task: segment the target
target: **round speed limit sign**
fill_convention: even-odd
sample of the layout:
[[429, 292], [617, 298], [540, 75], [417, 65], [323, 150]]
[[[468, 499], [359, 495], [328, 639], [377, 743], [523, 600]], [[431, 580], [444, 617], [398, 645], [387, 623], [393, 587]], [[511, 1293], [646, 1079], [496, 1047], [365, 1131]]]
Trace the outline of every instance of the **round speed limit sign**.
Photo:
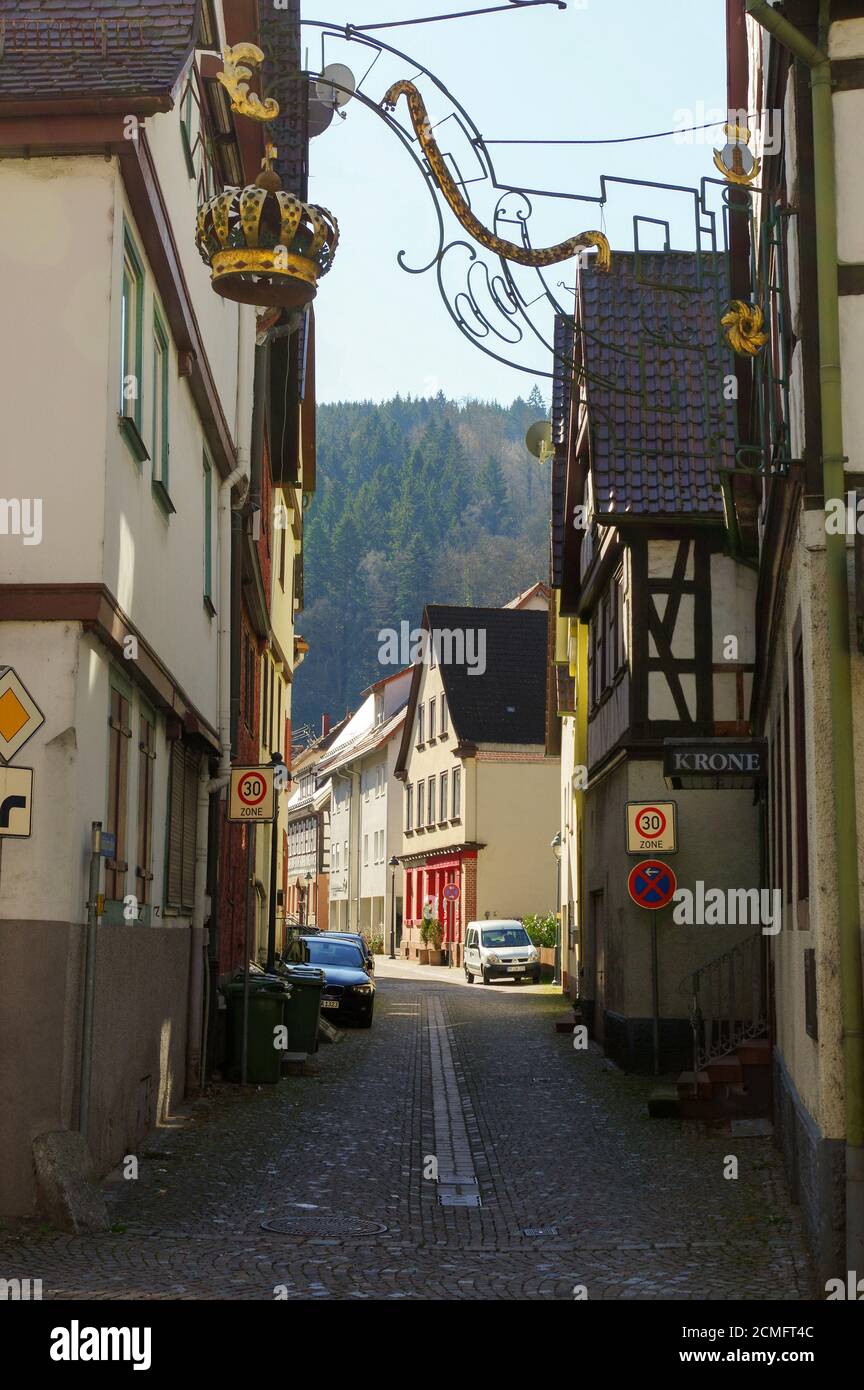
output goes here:
[[637, 833], [641, 836], [653, 838], [661, 837], [666, 828], [667, 822], [665, 814], [660, 808], [653, 806], [649, 807], [642, 807], [637, 813], [635, 822]]
[[628, 802], [626, 807], [627, 825], [627, 852], [631, 854], [660, 853], [670, 853], [677, 850], [676, 802], [658, 802], [652, 803]]
[[243, 774], [238, 786], [238, 795], [243, 804], [249, 806], [257, 806], [262, 802], [267, 793], [267, 784], [259, 772]]
[[232, 821], [272, 821], [274, 817], [275, 802], [274, 789], [274, 769], [270, 767], [246, 767], [232, 769], [231, 778], [228, 819]]

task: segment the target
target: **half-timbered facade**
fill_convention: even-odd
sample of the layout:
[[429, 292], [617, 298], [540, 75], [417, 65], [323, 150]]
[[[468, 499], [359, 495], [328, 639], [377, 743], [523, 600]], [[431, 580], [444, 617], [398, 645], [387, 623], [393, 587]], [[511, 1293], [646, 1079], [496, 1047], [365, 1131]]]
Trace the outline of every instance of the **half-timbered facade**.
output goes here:
[[[626, 852], [626, 803], [670, 800], [663, 770], [664, 746], [671, 740], [746, 737], [754, 661], [752, 618], [756, 576], [727, 553], [719, 469], [732, 461], [732, 431], [722, 396], [723, 378], [711, 312], [719, 289], [710, 279], [724, 270], [683, 252], [615, 256], [611, 274], [598, 273], [586, 263], [578, 274], [576, 322], [559, 324], [559, 343], [570, 343], [576, 366], [573, 398], [558, 394], [553, 428], [557, 459], [553, 469], [553, 581], [557, 586], [558, 631], [550, 689], [561, 714], [574, 721], [562, 807], [562, 842], [569, 847], [562, 879], [562, 910], [572, 989], [610, 1056], [631, 1069], [686, 1067], [692, 1055], [688, 980], [697, 970], [760, 930], [758, 925], [675, 924], [669, 907], [656, 918], [631, 900], [627, 878], [639, 858]], [[682, 888], [748, 889], [759, 885], [758, 822], [751, 788], [707, 792], [690, 787], [676, 791], [679, 844], [666, 858]], [[686, 304], [687, 332], [646, 346], [643, 326], [668, 314], [664, 285], [677, 285]], [[584, 767], [574, 761], [582, 722]], [[658, 929], [656, 960], [652, 960], [652, 922]], [[707, 413], [702, 381], [711, 381]], [[579, 902], [579, 922], [567, 920]], [[577, 853], [571, 847], [578, 819]]]

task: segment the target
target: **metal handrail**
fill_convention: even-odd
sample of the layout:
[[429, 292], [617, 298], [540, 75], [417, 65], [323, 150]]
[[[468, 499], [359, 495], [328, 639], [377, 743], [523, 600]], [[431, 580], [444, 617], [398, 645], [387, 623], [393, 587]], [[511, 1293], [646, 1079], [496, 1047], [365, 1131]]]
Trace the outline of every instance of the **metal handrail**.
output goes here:
[[760, 931], [693, 971], [686, 981], [690, 998], [690, 1022], [693, 1035], [693, 1070], [697, 1075], [709, 1062], [730, 1055], [741, 1042], [765, 1036], [768, 1024], [763, 981], [762, 936]]

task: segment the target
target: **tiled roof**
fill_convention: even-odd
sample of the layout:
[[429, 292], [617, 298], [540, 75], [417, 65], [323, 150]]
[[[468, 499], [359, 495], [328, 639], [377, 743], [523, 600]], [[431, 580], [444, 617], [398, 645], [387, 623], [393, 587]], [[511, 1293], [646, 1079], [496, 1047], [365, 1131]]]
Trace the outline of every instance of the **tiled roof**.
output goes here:
[[195, 0], [78, 0], [0, 0], [0, 28], [3, 40], [0, 56], [0, 114], [4, 105], [82, 98], [96, 101], [122, 97], [154, 97], [170, 93], [193, 46], [197, 9]]
[[675, 517], [723, 515], [718, 469], [734, 463], [733, 403], [723, 399], [724, 375], [730, 369], [719, 323], [729, 297], [725, 259], [687, 252], [641, 253], [613, 253], [613, 270], [608, 274], [583, 266], [578, 273], [577, 312], [585, 363], [594, 507], [599, 516], [624, 512]]
[[354, 760], [381, 746], [399, 730], [406, 716], [407, 696], [406, 703], [387, 719], [369, 728], [361, 728], [355, 736], [336, 746], [319, 761], [318, 768], [319, 775], [323, 775]]
[[543, 745], [545, 737], [545, 709], [547, 614], [543, 611], [429, 605], [426, 610], [430, 629], [457, 631], [471, 629], [485, 633], [485, 672], [472, 675], [467, 662], [440, 664], [450, 718], [460, 741], [472, 743]]

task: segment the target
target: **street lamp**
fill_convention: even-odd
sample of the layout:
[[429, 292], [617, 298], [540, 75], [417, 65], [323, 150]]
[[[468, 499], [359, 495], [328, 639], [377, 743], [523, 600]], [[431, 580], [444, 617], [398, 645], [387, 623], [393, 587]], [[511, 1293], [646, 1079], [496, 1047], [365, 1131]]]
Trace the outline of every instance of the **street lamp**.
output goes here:
[[389, 866], [391, 870], [391, 916], [390, 945], [389, 958], [395, 961], [395, 920], [396, 908], [395, 885], [395, 872], [399, 864], [399, 860], [394, 854], [389, 862]]
[[557, 832], [551, 842], [551, 847], [556, 860], [556, 893], [554, 966], [553, 985], [561, 986], [561, 952], [560, 929], [560, 890], [561, 868], [562, 838], [560, 832]]

